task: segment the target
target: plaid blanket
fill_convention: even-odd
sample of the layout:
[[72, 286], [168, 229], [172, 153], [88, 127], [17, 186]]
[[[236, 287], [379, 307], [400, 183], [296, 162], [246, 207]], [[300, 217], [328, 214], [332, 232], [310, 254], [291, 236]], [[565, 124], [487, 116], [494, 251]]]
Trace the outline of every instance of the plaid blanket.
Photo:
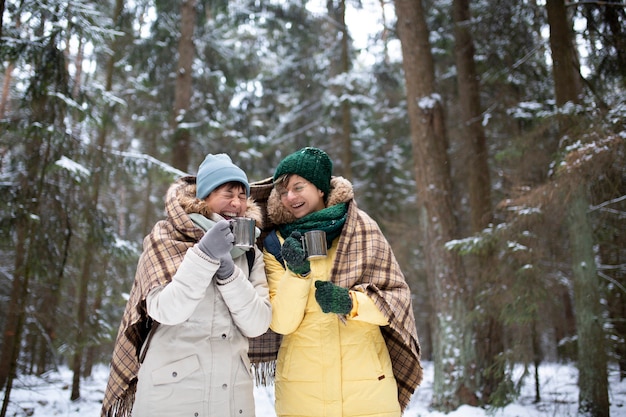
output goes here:
[[356, 203], [352, 200], [348, 210], [348, 218], [338, 242], [337, 256], [331, 275], [333, 282], [342, 287], [361, 290], [369, 296], [389, 321], [389, 325], [381, 328], [392, 362], [393, 371], [398, 385], [398, 398], [403, 411], [409, 403], [412, 395], [423, 379], [423, 371], [420, 360], [420, 349], [412, 306], [410, 290], [388, 243], [378, 226], [366, 213], [358, 209]]

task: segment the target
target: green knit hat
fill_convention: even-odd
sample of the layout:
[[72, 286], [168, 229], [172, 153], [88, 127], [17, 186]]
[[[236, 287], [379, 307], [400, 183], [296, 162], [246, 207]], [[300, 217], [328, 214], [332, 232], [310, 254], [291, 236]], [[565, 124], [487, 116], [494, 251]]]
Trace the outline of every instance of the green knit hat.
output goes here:
[[281, 176], [287, 174], [295, 174], [300, 176], [311, 182], [327, 196], [328, 196], [330, 188], [330, 181], [332, 173], [332, 162], [328, 155], [323, 150], [312, 147], [306, 147], [289, 155], [282, 160], [277, 167], [273, 177], [274, 182]]

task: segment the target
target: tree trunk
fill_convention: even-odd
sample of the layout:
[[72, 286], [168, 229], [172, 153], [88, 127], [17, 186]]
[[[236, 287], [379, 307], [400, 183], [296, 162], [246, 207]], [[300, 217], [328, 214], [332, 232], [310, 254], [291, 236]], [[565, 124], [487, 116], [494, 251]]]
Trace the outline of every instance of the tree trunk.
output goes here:
[[396, 0], [397, 29], [401, 44], [406, 85], [409, 118], [413, 148], [418, 201], [420, 205], [420, 217], [426, 243], [426, 269], [435, 316], [433, 322], [434, 391], [432, 407], [447, 411], [453, 410], [462, 404], [477, 404], [475, 393], [470, 383], [473, 379], [473, 369], [470, 365], [474, 358], [472, 343], [464, 321], [468, 314], [463, 299], [464, 270], [459, 256], [445, 248], [445, 244], [455, 237], [457, 226], [450, 195], [452, 191], [447, 150], [443, 111], [439, 96], [435, 93], [434, 66], [421, 1], [411, 0]]
[[607, 361], [603, 323], [601, 286], [595, 265], [593, 231], [588, 216], [589, 205], [582, 184], [575, 190], [568, 212], [568, 224], [570, 237], [574, 286], [575, 310], [578, 340], [578, 359], [577, 363], [579, 371], [578, 385], [579, 389], [579, 414], [591, 417], [609, 417], [609, 411]]
[[[339, 109], [333, 117], [332, 140], [333, 145], [337, 147], [341, 156], [339, 160], [340, 164], [337, 168], [337, 174], [351, 180], [353, 176], [351, 167], [352, 163], [351, 132], [352, 127], [351, 110], [351, 106], [349, 100], [342, 100], [339, 105]], [[337, 53], [332, 55], [338, 58], [331, 62], [330, 77], [332, 79], [342, 74], [346, 74], [350, 70], [351, 64], [349, 52], [350, 40], [345, 18], [345, 0], [338, 0], [338, 4], [336, 8], [333, 0], [329, 0], [327, 4], [328, 13], [333, 23], [331, 29], [333, 33], [337, 33], [337, 36], [332, 37], [333, 40], [339, 39], [339, 45], [333, 45]], [[336, 97], [340, 97], [348, 92], [345, 91], [345, 85], [334, 85], [330, 87]]]
[[491, 222], [493, 217], [491, 205], [491, 188], [486, 139], [482, 123], [482, 111], [480, 101], [480, 85], [474, 62], [475, 49], [470, 28], [470, 17], [469, 0], [453, 0], [453, 16], [455, 24], [455, 50], [460, 107], [461, 113], [465, 144], [468, 165], [469, 199], [471, 211], [471, 231], [475, 233], [480, 232]]
[[179, 59], [177, 71], [172, 127], [174, 133], [173, 138], [173, 158], [172, 162], [173, 166], [185, 172], [188, 170], [190, 161], [190, 146], [191, 136], [188, 128], [179, 126], [185, 119], [185, 114], [190, 108], [192, 89], [192, 64], [194, 53], [193, 35], [196, 21], [196, 0], [184, 0], [181, 4], [181, 31], [178, 46], [178, 51]]
[[[108, 258], [101, 266], [99, 269], [99, 276], [97, 276], [96, 289], [93, 302], [90, 310], [94, 312], [99, 312], [102, 307], [102, 302], [106, 289], [106, 275], [110, 269], [109, 260]], [[97, 357], [97, 351], [100, 346], [92, 344], [87, 347], [87, 350], [85, 356], [83, 374], [86, 377], [91, 376], [93, 367], [96, 363]], [[98, 326], [94, 327], [99, 330]]]
[[[5, 4], [5, 0], [0, 0], [0, 16], [4, 16]], [[2, 38], [3, 32], [3, 28], [2, 19], [0, 19], [0, 38]]]
[[[26, 308], [28, 301], [30, 281], [33, 276], [32, 267], [40, 253], [35, 253], [33, 241], [39, 238], [36, 218], [41, 215], [41, 179], [47, 163], [41, 159], [40, 149], [46, 146], [43, 139], [36, 134], [31, 139], [30, 158], [26, 158], [27, 163], [25, 171], [19, 182], [19, 189], [25, 194], [19, 199], [23, 207], [22, 213], [16, 220], [16, 239], [13, 281], [10, 299], [7, 308], [7, 314], [2, 341], [2, 349], [0, 359], [0, 386], [5, 388], [3, 405], [0, 416], [5, 417], [10, 398], [13, 381], [16, 377], [21, 348], [22, 337], [26, 320]], [[46, 115], [51, 113], [45, 111], [47, 100], [45, 96], [38, 95], [31, 103], [33, 114]], [[40, 123], [45, 120], [35, 120]]]
[[[91, 253], [96, 250], [92, 231], [97, 226], [88, 220], [88, 237], [86, 242], [85, 257], [79, 281], [78, 300], [76, 323], [76, 340], [74, 346], [74, 353], [71, 367], [73, 374], [71, 394], [69, 398], [73, 401], [80, 399], [80, 382], [82, 374], [82, 366], [84, 353], [88, 338], [89, 330], [87, 323], [88, 286], [91, 276], [91, 267], [94, 257]], [[93, 200], [90, 204], [94, 204]]]
[[[39, 320], [42, 324], [45, 340], [42, 341], [38, 354], [37, 367], [37, 374], [40, 375], [47, 371], [49, 362], [50, 354], [56, 355], [54, 342], [56, 338], [58, 322], [57, 318], [57, 314], [49, 314], [50, 310], [56, 312], [62, 300], [61, 287], [65, 277], [66, 268], [69, 261], [70, 249], [73, 234], [73, 230], [67, 214], [66, 219], [63, 223], [64, 228], [63, 232], [65, 237], [63, 241], [62, 251], [62, 255], [59, 260], [58, 272], [52, 276], [49, 282], [48, 291], [44, 294], [40, 310], [37, 314]], [[58, 365], [55, 360], [55, 366]]]
[[[613, 323], [613, 331], [615, 341], [613, 348], [615, 352], [615, 360], [618, 366], [620, 381], [626, 379], [626, 343], [623, 341], [626, 340], [626, 289], [626, 268], [615, 267], [610, 270], [602, 271], [609, 281], [613, 282], [614, 291], [608, 291], [607, 298], [607, 308], [609, 315], [608, 319]], [[621, 265], [626, 263], [626, 233], [616, 232], [619, 230], [625, 230], [624, 219], [617, 216], [614, 218], [603, 221], [605, 228], [617, 231], [605, 237], [605, 243], [600, 245], [599, 252], [603, 264], [608, 265]]]
[[9, 96], [10, 86], [12, 78], [12, 75], [15, 65], [10, 61], [4, 73], [3, 85], [2, 90], [2, 95], [0, 99], [0, 118], [4, 119], [6, 114], [9, 109]]
[[[471, 232], [478, 233], [487, 227], [493, 218], [491, 203], [491, 188], [486, 139], [482, 123], [482, 111], [480, 101], [480, 86], [474, 59], [475, 49], [471, 32], [471, 18], [469, 0], [454, 0], [452, 8], [454, 22], [455, 48], [459, 100], [463, 131], [462, 137], [467, 174]], [[476, 364], [479, 371], [477, 378], [477, 389], [482, 392], [482, 403], [491, 404], [491, 397], [505, 379], [505, 363], [501, 359], [501, 354], [504, 350], [503, 327], [495, 308], [480, 308], [484, 315], [476, 315], [477, 319], [474, 323], [475, 333], [482, 336], [476, 344]], [[494, 277], [484, 275], [492, 273], [493, 269], [488, 267], [494, 261], [491, 254], [467, 255], [467, 276], [473, 276], [474, 292], [491, 291], [490, 285], [494, 282]], [[479, 294], [468, 297], [468, 306], [474, 303]]]
[[555, 87], [555, 97], [557, 106], [561, 107], [568, 102], [579, 103], [581, 98], [582, 86], [579, 70], [580, 65], [573, 41], [573, 34], [569, 21], [564, 0], [547, 0], [546, 5], [549, 27], [550, 25], [550, 42], [552, 62], [553, 76]]
[[[555, 101], [559, 107], [568, 102], [579, 103], [582, 92], [582, 84], [580, 80], [577, 55], [574, 46], [573, 33], [567, 15], [567, 11], [563, 0], [547, 0], [546, 6], [550, 28], [550, 45], [552, 56], [552, 76], [555, 87]], [[563, 338], [575, 333], [575, 319], [572, 313], [573, 309], [570, 295], [565, 288], [562, 294], [564, 316], [563, 320], [558, 321], [555, 327], [557, 341], [563, 340]], [[576, 116], [570, 116], [562, 114], [557, 117], [560, 129], [560, 136], [567, 135], [566, 129], [576, 124]], [[547, 144], [546, 152], [553, 153], [558, 151], [558, 137], [551, 143]], [[565, 359], [572, 358], [566, 344], [560, 352]], [[567, 144], [567, 140], [562, 143]]]
[[8, 386], [4, 394], [10, 393], [9, 387], [15, 371], [25, 312], [24, 309], [28, 292], [29, 275], [27, 265], [27, 261], [28, 241], [30, 237], [29, 216], [24, 216], [17, 219], [16, 232], [16, 241], [14, 266], [13, 283], [10, 298], [7, 307], [7, 315], [3, 332], [2, 343], [2, 349], [0, 359], [0, 387]]
[[[9, 98], [10, 87], [11, 83], [13, 70], [15, 69], [15, 65], [13, 62], [9, 62], [5, 71], [4, 72], [4, 77], [2, 91], [2, 95], [0, 98], [0, 119], [4, 119], [6, 114], [9, 110], [10, 99]], [[4, 16], [4, 0], [1, 1], [0, 8], [0, 17]], [[16, 17], [16, 28], [20, 29], [20, 18], [19, 13]], [[2, 32], [2, 23], [0, 18], [0, 36]]]
[[28, 285], [29, 279], [25, 260], [26, 257], [19, 255], [21, 249], [26, 252], [26, 248], [24, 244], [25, 238], [29, 233], [20, 233], [20, 227], [18, 224], [18, 245], [16, 249], [16, 267], [13, 279], [14, 279], [11, 297], [8, 308], [8, 316], [6, 320], [3, 340], [0, 373], [1, 382], [0, 387], [4, 387], [4, 397], [2, 407], [0, 411], [0, 417], [5, 417], [6, 415], [12, 389], [13, 382], [16, 376], [20, 347], [19, 349], [25, 318], [25, 306], [28, 293]]
[[[607, 362], [603, 324], [600, 285], [595, 265], [593, 230], [587, 213], [589, 205], [585, 190], [584, 179], [580, 178], [578, 184], [573, 185], [572, 199], [568, 208], [567, 218], [569, 230], [573, 271], [574, 293], [574, 309], [575, 313], [578, 351], [579, 414], [594, 417], [609, 417]], [[550, 30], [550, 40], [555, 88], [555, 101], [559, 107], [568, 102], [579, 103], [582, 97], [582, 85], [579, 73], [579, 66], [570, 23], [567, 17], [564, 0], [547, 0], [546, 5]], [[573, 116], [565, 115], [560, 118], [560, 136], [566, 136], [566, 129], [575, 122]]]

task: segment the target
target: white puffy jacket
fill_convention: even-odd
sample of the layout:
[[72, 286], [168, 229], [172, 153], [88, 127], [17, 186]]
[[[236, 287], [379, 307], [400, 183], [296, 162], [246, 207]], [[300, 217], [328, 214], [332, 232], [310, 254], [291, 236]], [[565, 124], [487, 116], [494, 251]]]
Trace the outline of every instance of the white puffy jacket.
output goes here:
[[137, 417], [216, 417], [246, 417], [255, 415], [253, 392], [253, 376], [248, 356], [248, 337], [260, 336], [268, 329], [271, 318], [271, 309], [262, 253], [255, 247], [255, 263], [249, 275], [246, 255], [235, 258], [234, 279], [223, 285], [217, 284], [214, 275], [219, 266], [195, 246], [188, 250], [170, 284], [152, 290], [146, 298], [148, 314], [160, 324], [153, 335], [139, 371], [136, 396], [132, 416]]

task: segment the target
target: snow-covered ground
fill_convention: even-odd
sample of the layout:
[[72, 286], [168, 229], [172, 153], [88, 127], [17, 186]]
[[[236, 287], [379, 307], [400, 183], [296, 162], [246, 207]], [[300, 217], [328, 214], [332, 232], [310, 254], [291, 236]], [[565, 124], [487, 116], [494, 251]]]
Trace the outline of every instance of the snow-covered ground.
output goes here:
[[[578, 395], [577, 380], [577, 370], [573, 365], [561, 364], [545, 364], [540, 368], [541, 390], [541, 402], [534, 403], [534, 385], [531, 378], [526, 379], [520, 398], [506, 407], [494, 412], [474, 407], [464, 406], [448, 414], [428, 410], [432, 394], [433, 370], [432, 363], [424, 362], [425, 376], [423, 384], [416, 392], [409, 407], [404, 413], [404, 417], [571, 417], [576, 416]], [[82, 399], [75, 402], [69, 402], [72, 374], [66, 367], [56, 372], [49, 373], [40, 378], [34, 377], [22, 377], [14, 381], [8, 416], [24, 416], [47, 417], [55, 416], [80, 417], [99, 417], [100, 405], [109, 371], [105, 365], [95, 368], [92, 377], [82, 381], [81, 386]], [[626, 380], [620, 382], [616, 369], [610, 371], [610, 417], [626, 417]], [[255, 393], [257, 417], [276, 417], [273, 406], [273, 387], [256, 389]]]

